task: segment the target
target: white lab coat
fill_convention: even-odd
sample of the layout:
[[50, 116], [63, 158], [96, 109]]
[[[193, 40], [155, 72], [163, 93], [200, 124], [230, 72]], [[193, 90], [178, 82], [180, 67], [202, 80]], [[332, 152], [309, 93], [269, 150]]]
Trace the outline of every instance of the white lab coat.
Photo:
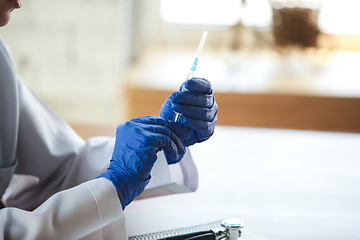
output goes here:
[[[0, 194], [5, 200], [8, 207], [0, 211], [0, 239], [127, 239], [125, 224], [125, 218], [115, 189], [111, 182], [104, 178], [94, 179], [107, 169], [114, 145], [114, 138], [106, 137], [94, 137], [85, 142], [60, 118], [31, 91], [16, 74], [10, 51], [0, 38]], [[184, 185], [188, 185], [190, 190], [194, 191], [197, 187], [197, 172], [194, 164], [190, 164], [190, 172], [181, 166], [183, 173], [191, 172], [191, 175], [182, 177]], [[189, 181], [189, 176], [196, 174], [195, 181]], [[167, 167], [156, 172], [169, 171]]]

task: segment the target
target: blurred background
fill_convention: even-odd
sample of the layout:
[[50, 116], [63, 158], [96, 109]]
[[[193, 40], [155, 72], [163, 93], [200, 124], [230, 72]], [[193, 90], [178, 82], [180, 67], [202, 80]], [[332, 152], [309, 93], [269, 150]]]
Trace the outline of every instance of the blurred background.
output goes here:
[[326, 1], [212, 0], [62, 0], [24, 0], [22, 8], [13, 12], [9, 25], [0, 29], [0, 35], [11, 48], [18, 73], [29, 86], [63, 118], [75, 127], [88, 126], [114, 126], [132, 118], [150, 114], [157, 115], [163, 102], [183, 81], [192, 64], [203, 30], [209, 32], [197, 69], [198, 76], [207, 78], [211, 81], [219, 107], [218, 123], [222, 125], [360, 132], [360, 74], [358, 66], [360, 59], [360, 15], [356, 11], [360, 6], [360, 2], [355, 0]]
[[141, 227], [144, 232], [157, 231], [154, 227], [160, 218], [168, 229], [198, 224], [227, 217], [238, 217], [246, 223], [246, 229], [273, 239], [358, 239], [360, 216], [359, 151], [360, 133], [360, 0], [292, 1], [250, 0], [28, 0], [23, 0], [22, 8], [13, 12], [9, 25], [0, 29], [0, 35], [11, 48], [18, 73], [29, 86], [85, 139], [97, 135], [114, 136], [117, 125], [132, 118], [148, 115], [158, 115], [162, 104], [168, 96], [179, 88], [193, 62], [203, 31], [209, 31], [197, 68], [198, 76], [207, 78], [211, 81], [219, 108], [218, 123], [214, 136], [204, 143], [192, 147], [191, 151], [200, 174], [200, 186], [196, 193], [176, 195], [134, 202], [127, 209], [126, 214], [135, 213], [134, 217], [127, 216], [128, 226]]

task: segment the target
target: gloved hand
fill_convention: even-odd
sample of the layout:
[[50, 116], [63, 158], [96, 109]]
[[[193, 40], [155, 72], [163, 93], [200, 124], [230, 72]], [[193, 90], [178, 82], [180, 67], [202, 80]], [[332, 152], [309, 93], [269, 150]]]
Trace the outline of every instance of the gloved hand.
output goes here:
[[151, 178], [150, 173], [153, 166], [157, 158], [156, 153], [163, 149], [167, 155], [167, 157], [175, 161], [185, 153], [185, 148], [180, 138], [169, 129], [166, 120], [162, 118], [153, 116], [138, 118], [132, 120], [118, 126], [116, 134], [115, 146], [108, 170], [98, 177], [104, 177], [112, 181], [117, 190], [120, 197], [123, 210], [134, 198], [141, 194]]
[[[181, 90], [183, 84], [188, 91], [182, 91], [174, 92], [164, 103], [161, 108], [160, 116], [168, 120], [170, 126], [183, 141], [186, 146], [189, 146], [206, 140], [213, 134], [216, 122], [217, 122], [217, 113], [218, 107], [214, 97], [210, 82], [204, 78], [193, 78], [183, 83], [180, 87]], [[178, 122], [172, 122], [174, 115], [174, 111], [182, 114]]]

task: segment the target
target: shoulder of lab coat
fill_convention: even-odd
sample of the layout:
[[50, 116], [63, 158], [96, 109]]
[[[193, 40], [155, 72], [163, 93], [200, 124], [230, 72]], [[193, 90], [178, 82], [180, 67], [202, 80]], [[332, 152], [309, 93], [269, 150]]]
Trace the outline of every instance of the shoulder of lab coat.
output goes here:
[[10, 207], [0, 210], [0, 238], [19, 239], [127, 239], [125, 224], [125, 219], [116, 190], [110, 181], [104, 178], [100, 178], [86, 182], [78, 186], [55, 194], [32, 212]]

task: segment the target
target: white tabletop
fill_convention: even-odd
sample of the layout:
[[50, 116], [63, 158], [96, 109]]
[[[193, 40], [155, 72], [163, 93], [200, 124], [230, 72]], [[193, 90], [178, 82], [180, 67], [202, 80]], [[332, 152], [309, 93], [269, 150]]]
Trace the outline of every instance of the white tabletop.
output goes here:
[[282, 239], [286, 240], [299, 239], [348, 239], [359, 239], [360, 221], [360, 134], [271, 129], [229, 127], [218, 126], [213, 137], [205, 142], [191, 147], [191, 152], [198, 168], [200, 181], [198, 190], [194, 193], [181, 194], [136, 201], [125, 209], [129, 234], [153, 232], [211, 222], [229, 217], [238, 218], [246, 224], [243, 233], [243, 239]]

